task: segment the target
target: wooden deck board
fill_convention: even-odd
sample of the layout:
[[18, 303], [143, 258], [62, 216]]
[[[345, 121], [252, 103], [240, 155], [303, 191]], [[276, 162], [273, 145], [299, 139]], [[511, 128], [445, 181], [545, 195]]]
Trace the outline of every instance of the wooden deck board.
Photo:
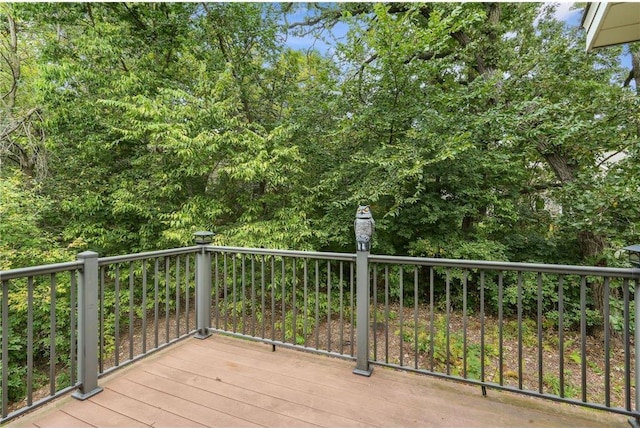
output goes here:
[[140, 421], [142, 424], [157, 427], [196, 426], [205, 426], [194, 421], [171, 413], [161, 408], [121, 394], [109, 388], [93, 397], [91, 401], [103, 406], [108, 407], [124, 415]]
[[377, 367], [370, 378], [351, 374], [354, 363], [281, 348], [271, 353], [271, 346], [215, 335], [205, 340], [187, 339], [99, 380], [104, 391], [85, 401], [64, 397], [12, 422], [9, 427], [136, 426], [173, 427], [206, 426], [247, 427], [251, 426], [286, 427], [319, 426], [323, 427], [454, 426], [474, 427], [519, 426], [542, 427], [627, 427], [626, 418], [622, 416], [503, 392], [489, 390], [488, 397], [482, 397], [480, 388]]

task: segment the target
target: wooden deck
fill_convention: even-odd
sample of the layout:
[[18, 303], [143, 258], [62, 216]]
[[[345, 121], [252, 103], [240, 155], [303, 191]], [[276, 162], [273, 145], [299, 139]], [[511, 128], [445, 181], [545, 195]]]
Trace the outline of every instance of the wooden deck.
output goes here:
[[327, 427], [367, 426], [376, 427], [418, 426], [511, 427], [627, 427], [626, 417], [489, 389], [487, 398], [482, 396], [480, 388], [377, 367], [370, 378], [351, 374], [354, 363], [282, 348], [271, 353], [271, 346], [213, 335], [205, 340], [187, 339], [100, 380], [104, 391], [85, 401], [64, 397], [14, 421], [7, 426], [35, 427], [142, 426], [167, 427], [207, 426], [243, 427], [247, 426], [284, 427], [322, 426]]

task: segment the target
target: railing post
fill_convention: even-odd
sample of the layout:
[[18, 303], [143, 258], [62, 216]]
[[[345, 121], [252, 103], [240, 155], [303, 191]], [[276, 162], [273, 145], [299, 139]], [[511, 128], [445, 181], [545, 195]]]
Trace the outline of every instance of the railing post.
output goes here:
[[371, 240], [375, 227], [375, 222], [372, 216], [369, 206], [359, 206], [356, 215], [354, 225], [357, 255], [356, 260], [356, 286], [357, 296], [356, 303], [357, 321], [356, 340], [357, 344], [356, 361], [356, 366], [352, 373], [360, 375], [370, 376], [373, 369], [369, 364], [369, 322], [370, 288], [368, 258], [369, 257]]
[[213, 233], [204, 231], [195, 232], [195, 243], [201, 247], [199, 252], [196, 255], [196, 325], [197, 331], [194, 337], [200, 339], [205, 339], [211, 335], [210, 329], [211, 325], [211, 277], [212, 273], [211, 268], [211, 256], [205, 247], [212, 242]]
[[78, 260], [84, 264], [80, 274], [78, 292], [78, 379], [81, 384], [79, 390], [72, 394], [76, 399], [84, 400], [102, 391], [97, 382], [98, 372], [98, 360], [97, 356], [98, 346], [98, 253], [90, 251], [86, 251], [77, 255]]
[[[629, 253], [629, 261], [633, 268], [633, 276], [635, 283], [634, 297], [635, 307], [634, 331], [635, 363], [634, 371], [635, 375], [635, 387], [636, 391], [635, 396], [635, 409], [636, 415], [640, 410], [640, 395], [638, 391], [638, 388], [640, 384], [640, 243], [622, 248]], [[629, 419], [628, 421], [631, 426], [635, 428], [640, 428], [640, 418], [637, 416]]]

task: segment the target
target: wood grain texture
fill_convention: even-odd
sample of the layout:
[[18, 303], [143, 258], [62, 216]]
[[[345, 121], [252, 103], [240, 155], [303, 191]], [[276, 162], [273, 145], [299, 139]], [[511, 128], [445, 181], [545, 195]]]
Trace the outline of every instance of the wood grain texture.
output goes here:
[[370, 378], [351, 374], [355, 363], [281, 348], [271, 353], [271, 346], [215, 335], [205, 340], [187, 339], [100, 380], [103, 392], [85, 401], [65, 397], [12, 422], [9, 427], [115, 426], [194, 427], [200, 426], [249, 427], [253, 426], [274, 427], [388, 427], [409, 426], [432, 427], [507, 427], [518, 426], [541, 427], [626, 427], [626, 419], [621, 416], [504, 392], [490, 391], [487, 397], [482, 396], [480, 388], [378, 367]]

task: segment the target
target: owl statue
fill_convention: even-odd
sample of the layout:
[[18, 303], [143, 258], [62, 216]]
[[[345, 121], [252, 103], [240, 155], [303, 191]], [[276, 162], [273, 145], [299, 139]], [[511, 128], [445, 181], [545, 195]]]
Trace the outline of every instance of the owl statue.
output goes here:
[[355, 234], [357, 246], [357, 251], [370, 251], [370, 243], [375, 227], [375, 223], [369, 206], [364, 206], [360, 205], [357, 209], [354, 225]]

